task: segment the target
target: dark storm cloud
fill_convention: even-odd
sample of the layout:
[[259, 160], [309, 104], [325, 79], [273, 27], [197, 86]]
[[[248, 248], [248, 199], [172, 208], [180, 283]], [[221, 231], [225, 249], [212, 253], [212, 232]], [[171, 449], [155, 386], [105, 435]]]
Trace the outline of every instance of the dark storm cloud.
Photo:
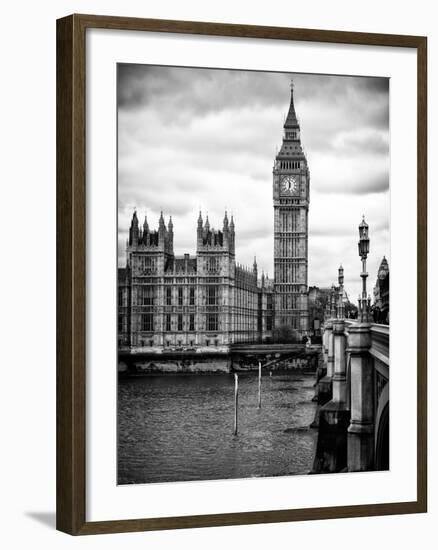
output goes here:
[[118, 69], [118, 104], [121, 109], [135, 109], [158, 103], [162, 105], [172, 103], [173, 123], [186, 121], [188, 116], [202, 116], [208, 113], [219, 112], [228, 109], [240, 109], [245, 106], [252, 107], [267, 105], [280, 105], [284, 94], [281, 84], [282, 79], [287, 83], [289, 78], [287, 74], [273, 79], [266, 78], [266, 73], [245, 71], [186, 68], [162, 67], [137, 65], [120, 65]]
[[[165, 111], [170, 111], [168, 119], [174, 123], [186, 120], [188, 115], [202, 116], [208, 113], [219, 112], [229, 109], [283, 106], [288, 103], [290, 74], [216, 69], [207, 69], [120, 64], [118, 68], [118, 104], [120, 109], [132, 110], [149, 106], [163, 106], [162, 116], [167, 118]], [[374, 125], [380, 125], [386, 128], [388, 119], [388, 94], [389, 80], [384, 78], [346, 77], [297, 74], [293, 76], [296, 87], [300, 92], [296, 99], [297, 106], [311, 102], [314, 107], [318, 103], [341, 107], [352, 106], [351, 115], [357, 119], [368, 119]]]
[[299, 109], [306, 121], [303, 131], [306, 147], [315, 152], [329, 151], [338, 155], [348, 155], [355, 152], [387, 155], [388, 146], [389, 106], [388, 79], [379, 78], [318, 76], [314, 75], [301, 75], [302, 84], [304, 88], [302, 98], [299, 104]]

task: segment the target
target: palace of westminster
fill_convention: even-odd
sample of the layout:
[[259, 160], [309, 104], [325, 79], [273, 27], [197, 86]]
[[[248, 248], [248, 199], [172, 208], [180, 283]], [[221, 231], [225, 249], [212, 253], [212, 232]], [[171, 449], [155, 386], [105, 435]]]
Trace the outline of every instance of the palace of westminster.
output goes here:
[[228, 351], [231, 344], [243, 342], [270, 342], [275, 329], [290, 328], [303, 337], [309, 330], [308, 282], [308, 219], [310, 175], [306, 158], [301, 145], [300, 128], [294, 108], [293, 88], [292, 84], [290, 106], [285, 122], [281, 148], [276, 156], [273, 171], [274, 236], [274, 279], [268, 279], [263, 273], [259, 276], [256, 259], [252, 267], [244, 267], [236, 262], [235, 251], [236, 232], [233, 217], [229, 220], [226, 211], [221, 230], [212, 228], [207, 217], [204, 222], [200, 212], [196, 232], [196, 255], [175, 256], [173, 244], [173, 225], [171, 217], [166, 227], [162, 213], [156, 231], [149, 228], [146, 218], [141, 228], [136, 211], [132, 218], [126, 252], [126, 267], [118, 269], [118, 340], [119, 348], [160, 352], [164, 350], [185, 349], [200, 351]]

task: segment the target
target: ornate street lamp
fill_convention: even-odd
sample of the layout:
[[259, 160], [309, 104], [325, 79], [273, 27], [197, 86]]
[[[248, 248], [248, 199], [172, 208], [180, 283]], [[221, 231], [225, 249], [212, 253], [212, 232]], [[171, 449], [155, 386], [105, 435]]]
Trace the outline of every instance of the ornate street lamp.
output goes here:
[[365, 220], [364, 215], [362, 221], [359, 226], [359, 240], [358, 245], [359, 255], [362, 260], [362, 271], [361, 275], [362, 281], [362, 295], [359, 299], [359, 315], [360, 321], [365, 323], [370, 321], [370, 307], [371, 301], [370, 297], [367, 297], [366, 282], [368, 275], [366, 268], [366, 261], [369, 250], [369, 240], [368, 231], [369, 227]]
[[344, 275], [344, 270], [342, 265], [339, 266], [338, 273], [339, 292], [338, 301], [338, 315], [337, 315], [339, 319], [343, 319], [345, 317], [344, 308], [343, 296]]
[[337, 310], [336, 303], [336, 290], [335, 285], [332, 285], [331, 294], [331, 318], [336, 318], [336, 312], [337, 314], [336, 308]]
[[326, 301], [324, 311], [324, 320], [326, 321], [331, 318], [330, 311], [330, 295], [328, 294], [326, 298]]

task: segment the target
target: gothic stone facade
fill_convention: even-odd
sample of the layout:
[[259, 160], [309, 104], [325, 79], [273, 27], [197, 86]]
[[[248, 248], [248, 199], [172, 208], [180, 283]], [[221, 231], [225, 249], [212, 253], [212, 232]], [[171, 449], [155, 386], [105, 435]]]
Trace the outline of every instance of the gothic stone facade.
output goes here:
[[272, 284], [263, 274], [259, 280], [256, 261], [250, 270], [235, 263], [235, 230], [233, 217], [229, 223], [226, 213], [221, 231], [210, 228], [208, 216], [204, 224], [200, 213], [197, 226], [196, 257], [187, 254], [175, 256], [173, 246], [173, 224], [171, 219], [166, 227], [162, 213], [159, 220], [158, 230], [150, 231], [146, 218], [142, 230], [134, 212], [129, 233], [126, 268], [119, 269], [118, 297], [119, 313], [118, 322], [119, 350], [131, 349], [157, 352], [179, 350], [211, 352], [228, 352], [230, 344], [241, 342], [256, 342], [271, 338], [273, 318]]
[[301, 145], [300, 127], [294, 107], [293, 84], [291, 84], [291, 97], [289, 110], [284, 125], [282, 145], [275, 159], [273, 171], [274, 231], [274, 265], [275, 327], [287, 326], [305, 335], [309, 329], [309, 312], [307, 288], [308, 282], [308, 219], [310, 174], [305, 154]]

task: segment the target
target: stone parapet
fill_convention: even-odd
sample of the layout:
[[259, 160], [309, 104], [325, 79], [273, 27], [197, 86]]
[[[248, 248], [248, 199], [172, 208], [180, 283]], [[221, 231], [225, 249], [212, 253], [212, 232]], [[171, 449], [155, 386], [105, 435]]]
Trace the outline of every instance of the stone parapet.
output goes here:
[[353, 324], [349, 329], [348, 346], [347, 350], [350, 354], [350, 379], [351, 397], [350, 401], [351, 417], [348, 432], [348, 471], [365, 471], [372, 470], [374, 466], [374, 364], [369, 352], [371, 345], [371, 325], [367, 323]]

